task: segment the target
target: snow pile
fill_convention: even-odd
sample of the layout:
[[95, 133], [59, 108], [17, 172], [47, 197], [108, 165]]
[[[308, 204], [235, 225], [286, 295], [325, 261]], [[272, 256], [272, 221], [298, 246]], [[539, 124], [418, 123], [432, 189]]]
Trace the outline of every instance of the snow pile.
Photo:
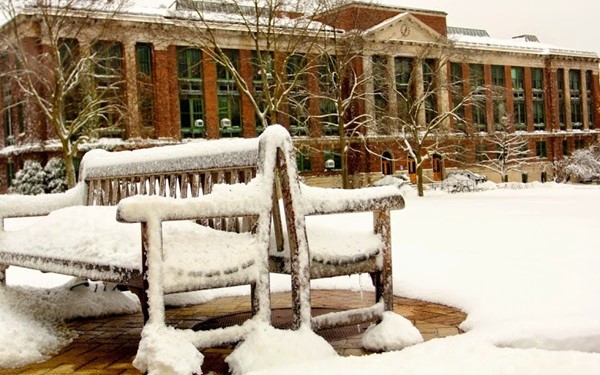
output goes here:
[[0, 342], [0, 367], [5, 368], [19, 367], [37, 361], [44, 360], [70, 342], [71, 334], [58, 328], [61, 321], [81, 317], [100, 316], [114, 314], [133, 313], [139, 311], [139, 303], [136, 297], [128, 293], [124, 293], [108, 288], [104, 290], [103, 285], [98, 291], [97, 284], [93, 284], [89, 287], [83, 286], [73, 287], [80, 281], [75, 279], [67, 284], [49, 289], [26, 287], [20, 287], [0, 288], [0, 331], [2, 335]]
[[163, 326], [146, 324], [142, 332], [142, 339], [135, 359], [133, 363], [136, 368], [149, 375], [202, 374], [201, 367], [204, 357], [188, 340], [182, 339], [175, 329]]
[[489, 190], [494, 190], [498, 188], [497, 184], [491, 181], [485, 181], [485, 182], [477, 184], [477, 188], [480, 190], [486, 191]]
[[260, 325], [246, 337], [245, 341], [238, 345], [234, 351], [227, 357], [226, 361], [234, 375], [280, 366], [287, 366], [299, 363], [309, 363], [315, 361], [337, 357], [337, 353], [324, 339], [308, 329], [301, 329], [296, 331], [276, 329], [268, 325]]
[[418, 344], [423, 342], [423, 338], [417, 328], [407, 319], [398, 314], [390, 311], [383, 312], [383, 318], [380, 323], [369, 327], [362, 337], [362, 344], [365, 349], [376, 352], [381, 351], [399, 350], [412, 345]]

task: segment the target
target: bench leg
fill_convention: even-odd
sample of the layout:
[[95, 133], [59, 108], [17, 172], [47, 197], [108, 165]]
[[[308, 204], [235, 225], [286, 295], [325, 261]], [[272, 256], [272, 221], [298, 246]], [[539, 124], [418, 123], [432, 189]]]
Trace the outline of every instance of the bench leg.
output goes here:
[[147, 294], [145, 289], [141, 288], [134, 287], [130, 287], [131, 292], [135, 294], [138, 297], [140, 301], [144, 324], [148, 321], [149, 317], [149, 310]]
[[374, 212], [374, 216], [375, 232], [381, 235], [384, 246], [382, 255], [383, 259], [382, 268], [378, 275], [379, 283], [375, 285], [378, 290], [379, 297], [383, 299], [385, 311], [393, 311], [393, 288], [392, 267], [391, 236], [390, 213], [387, 209], [386, 211], [378, 211]]

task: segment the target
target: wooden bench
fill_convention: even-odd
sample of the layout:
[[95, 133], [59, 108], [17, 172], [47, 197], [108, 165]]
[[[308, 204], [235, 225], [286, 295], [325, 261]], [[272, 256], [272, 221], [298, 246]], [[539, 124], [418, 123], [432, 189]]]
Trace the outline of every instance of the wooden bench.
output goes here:
[[[151, 195], [177, 198], [196, 197], [210, 193], [216, 183], [248, 182], [256, 173], [258, 139], [236, 139], [197, 142], [131, 151], [109, 152], [102, 150], [92, 150], [84, 156], [80, 169], [80, 178], [77, 186], [64, 193], [33, 196], [9, 195], [0, 196], [0, 283], [6, 283], [6, 269], [11, 265], [118, 284], [128, 287], [140, 297], [144, 314], [147, 319], [145, 286], [142, 274], [142, 265], [146, 262], [140, 250], [141, 237], [138, 225], [117, 223], [116, 218], [116, 205], [124, 198], [136, 195]], [[29, 217], [44, 216], [36, 219], [30, 225], [18, 230], [4, 230], [5, 219]], [[240, 231], [240, 220], [220, 218], [206, 223], [218, 228], [233, 231]], [[194, 288], [179, 286], [167, 292], [183, 292]]]
[[[260, 290], [264, 293], [264, 285], [268, 283], [268, 272], [291, 274], [293, 328], [321, 329], [341, 325], [348, 325], [381, 319], [384, 311], [393, 309], [390, 211], [404, 208], [404, 200], [399, 189], [389, 186], [347, 190], [309, 187], [300, 183], [296, 168], [294, 148], [289, 133], [281, 126], [271, 125], [260, 136], [258, 172], [257, 177], [250, 185], [232, 187], [208, 199], [232, 203], [228, 210], [236, 216], [253, 214], [251, 201], [263, 201], [263, 209], [253, 213], [260, 217], [254, 232], [257, 238], [247, 238], [247, 243], [242, 245], [250, 249], [258, 245], [261, 259], [264, 251], [269, 250], [268, 264], [260, 267], [256, 271], [263, 273]], [[160, 280], [164, 280], [165, 250], [158, 239], [165, 235], [165, 225], [174, 221], [218, 217], [220, 211], [203, 196], [184, 202], [174, 199], [139, 196], [123, 200], [119, 205], [118, 217], [122, 222], [141, 223], [145, 240], [141, 250], [146, 254], [153, 254], [145, 271], [145, 279], [150, 279], [154, 303], [150, 305], [153, 324], [164, 325], [162, 284]], [[317, 317], [311, 317], [310, 294], [310, 279], [357, 274], [370, 273], [376, 289], [376, 300], [371, 307], [332, 313]], [[346, 227], [329, 233], [316, 226], [307, 225], [306, 216], [371, 212], [374, 222], [353, 234]], [[263, 321], [269, 307], [262, 305]], [[224, 239], [220, 244], [225, 250], [230, 247]], [[265, 197], [271, 201], [265, 209], [264, 202]], [[271, 238], [265, 245], [265, 233]], [[268, 297], [263, 295], [261, 300], [268, 301]], [[279, 189], [281, 193], [281, 200], [276, 193]]]

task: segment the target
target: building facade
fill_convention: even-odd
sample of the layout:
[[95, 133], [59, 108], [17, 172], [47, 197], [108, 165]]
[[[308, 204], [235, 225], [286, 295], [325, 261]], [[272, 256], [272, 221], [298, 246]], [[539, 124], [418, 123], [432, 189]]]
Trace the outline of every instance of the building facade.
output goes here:
[[[317, 58], [310, 50], [294, 66], [287, 57], [285, 67], [288, 79], [297, 81], [296, 99], [280, 107], [275, 120], [290, 129], [298, 149], [298, 167], [309, 183], [340, 186], [342, 164], [346, 165], [350, 186], [366, 185], [386, 174], [415, 173], [415, 161], [403, 140], [407, 135], [398, 124], [430, 124], [439, 119], [444, 132], [431, 132], [436, 136], [423, 142], [421, 151], [428, 156], [423, 163], [424, 173], [431, 180], [441, 180], [449, 168], [466, 168], [486, 172], [477, 165], [481, 155], [491, 151], [490, 135], [501, 130], [519, 134], [528, 152], [528, 163], [519, 173], [528, 172], [532, 180], [572, 151], [596, 142], [600, 125], [600, 99], [599, 60], [595, 53], [569, 50], [540, 43], [535, 36], [525, 35], [509, 40], [492, 39], [486, 31], [446, 26], [446, 12], [402, 8], [351, 2], [319, 15], [318, 20], [328, 35], [361, 41], [352, 60], [353, 81], [342, 88], [353, 103], [343, 112], [344, 121], [350, 124], [342, 134], [336, 125], [340, 120], [334, 98], [314, 94], [327, 92], [326, 82], [316, 66], [298, 80], [295, 67]], [[213, 22], [220, 49], [238, 73], [238, 77], [217, 61], [214, 52], [190, 42], [188, 31], [174, 21], [168, 9], [142, 12], [137, 9], [120, 11], [111, 22], [111, 32], [91, 44], [108, 64], [102, 65], [103, 87], [111, 87], [111, 80], [119, 81], [114, 90], [122, 101], [126, 118], [115, 128], [111, 126], [112, 116], [102, 116], [105, 128], [96, 132], [97, 139], [80, 146], [80, 155], [93, 146], [117, 149], [146, 147], [163, 143], [226, 137], [256, 137], [264, 127], [245, 89], [256, 98], [264, 93], [256, 67], [256, 47], [246, 32], [231, 28], [231, 22]], [[25, 160], [35, 159], [45, 164], [51, 156], [61, 153], [54, 130], [39, 113], [36, 103], [24, 97], [10, 77], [3, 75], [0, 126], [0, 189], [4, 193]], [[41, 29], [30, 28], [23, 36], [28, 52], [35, 55], [47, 51]], [[14, 64], [9, 53], [0, 55], [0, 64], [5, 72]], [[35, 10], [18, 16], [18, 22], [29, 23], [35, 18]], [[63, 39], [77, 46], [89, 45], [90, 40], [71, 38], [66, 35]], [[271, 54], [275, 70], [284, 51], [265, 51]], [[239, 76], [248, 84], [240, 88]]]

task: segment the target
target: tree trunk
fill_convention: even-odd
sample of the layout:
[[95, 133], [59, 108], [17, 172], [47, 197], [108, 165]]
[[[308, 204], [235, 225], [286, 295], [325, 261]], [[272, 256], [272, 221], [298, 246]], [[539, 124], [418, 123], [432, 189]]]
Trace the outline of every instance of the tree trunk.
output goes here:
[[424, 196], [423, 177], [423, 170], [422, 159], [419, 154], [417, 154], [416, 163], [417, 184], [418, 194], [419, 198]]
[[[348, 159], [348, 158], [346, 134], [343, 134], [343, 130], [340, 130], [340, 149], [341, 153], [342, 181], [342, 186], [345, 190], [350, 188], [349, 183]], [[341, 123], [340, 126], [341, 128]]]
[[63, 153], [63, 160], [65, 165], [66, 173], [66, 180], [67, 186], [69, 189], [75, 186], [77, 181], [76, 180], [76, 174], [73, 157], [74, 156], [69, 153]]

